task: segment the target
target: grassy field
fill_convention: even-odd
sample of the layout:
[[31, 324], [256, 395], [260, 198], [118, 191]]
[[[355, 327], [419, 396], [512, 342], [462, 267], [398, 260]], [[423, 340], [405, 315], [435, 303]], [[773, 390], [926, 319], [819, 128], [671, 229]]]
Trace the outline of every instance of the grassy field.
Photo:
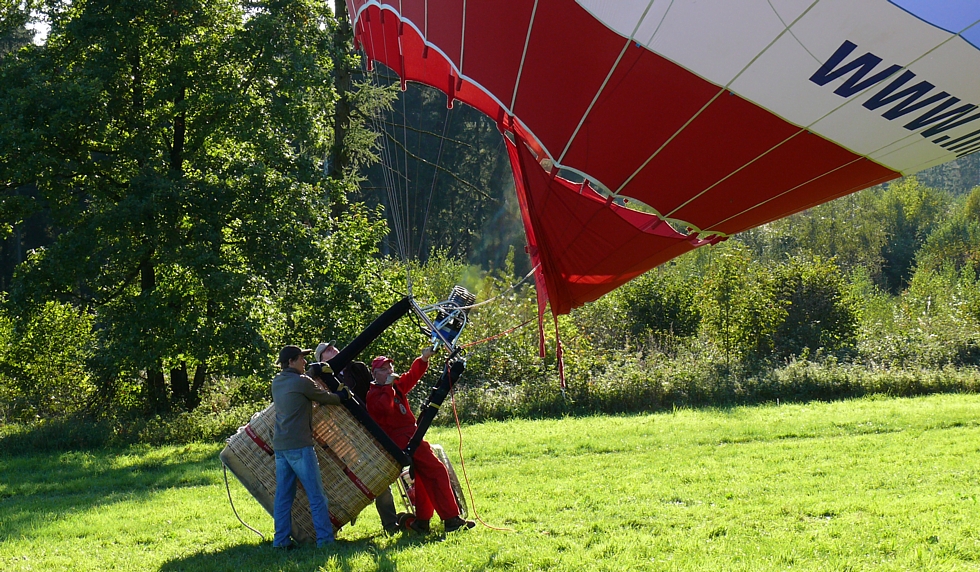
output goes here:
[[[914, 399], [880, 399], [712, 410], [681, 410], [667, 414], [481, 424], [463, 428], [464, 457], [479, 514], [487, 523], [510, 531], [479, 528], [448, 537], [383, 536], [374, 508], [368, 508], [356, 525], [342, 530], [336, 548], [321, 551], [309, 546], [285, 554], [271, 549], [272, 520], [230, 474], [232, 494], [244, 519], [267, 535], [265, 542], [239, 524], [229, 508], [216, 444], [0, 458], [0, 570], [408, 570], [775, 570], [980, 570], [980, 395], [943, 395]], [[455, 430], [437, 429], [429, 436], [454, 456], [459, 443]]]

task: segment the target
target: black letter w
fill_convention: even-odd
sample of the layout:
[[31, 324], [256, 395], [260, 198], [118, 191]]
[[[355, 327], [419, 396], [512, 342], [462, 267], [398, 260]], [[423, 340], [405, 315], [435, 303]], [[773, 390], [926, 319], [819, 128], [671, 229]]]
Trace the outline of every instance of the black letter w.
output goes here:
[[854, 70], [854, 74], [833, 92], [843, 97], [849, 97], [883, 80], [901, 69], [900, 65], [893, 65], [863, 81], [860, 81], [883, 60], [869, 52], [834, 70], [857, 46], [853, 43], [845, 40], [838, 50], [808, 79], [818, 85], [822, 86]]

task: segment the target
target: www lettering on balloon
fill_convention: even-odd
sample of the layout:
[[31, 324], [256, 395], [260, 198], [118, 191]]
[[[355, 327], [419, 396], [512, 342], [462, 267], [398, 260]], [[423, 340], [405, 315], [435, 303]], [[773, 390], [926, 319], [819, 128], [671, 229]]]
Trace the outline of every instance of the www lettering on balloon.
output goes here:
[[955, 137], [944, 133], [980, 119], [977, 104], [961, 103], [961, 99], [943, 91], [932, 93], [936, 86], [928, 81], [912, 82], [917, 74], [896, 63], [876, 72], [883, 59], [869, 52], [845, 62], [858, 46], [854, 42], [844, 41], [834, 54], [809, 78], [812, 83], [823, 86], [841, 77], [848, 76], [833, 93], [847, 98], [892, 79], [862, 105], [871, 111], [885, 108], [881, 115], [890, 121], [901, 118], [910, 119], [903, 127], [913, 132], [923, 128], [921, 135], [960, 157], [980, 150], [980, 129], [963, 134], [957, 133]]

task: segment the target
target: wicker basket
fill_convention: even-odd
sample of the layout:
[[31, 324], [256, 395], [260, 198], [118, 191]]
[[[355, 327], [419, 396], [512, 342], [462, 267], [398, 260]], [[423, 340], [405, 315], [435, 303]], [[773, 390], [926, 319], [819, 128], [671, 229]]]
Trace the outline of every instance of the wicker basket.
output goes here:
[[[335, 529], [347, 524], [398, 478], [402, 467], [347, 409], [341, 406], [324, 406], [314, 403], [312, 419], [316, 454], [319, 462], [323, 485], [328, 501], [331, 520]], [[271, 446], [275, 421], [275, 406], [272, 405], [252, 417], [251, 421], [230, 438], [219, 457], [245, 487], [272, 516], [276, 484], [274, 454]], [[292, 512], [293, 538], [299, 542], [315, 539], [315, 533], [305, 491], [299, 483]]]

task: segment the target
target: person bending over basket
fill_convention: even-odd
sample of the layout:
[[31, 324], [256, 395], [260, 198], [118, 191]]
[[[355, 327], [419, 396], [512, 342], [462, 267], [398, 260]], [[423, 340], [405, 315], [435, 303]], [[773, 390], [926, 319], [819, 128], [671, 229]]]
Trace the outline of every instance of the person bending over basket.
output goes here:
[[[416, 419], [405, 396], [413, 389], [427, 369], [429, 359], [436, 351], [428, 346], [422, 352], [420, 357], [415, 359], [408, 372], [400, 376], [395, 374], [392, 360], [384, 356], [377, 356], [371, 363], [373, 381], [367, 395], [367, 408], [370, 415], [395, 443], [399, 447], [405, 449], [416, 430]], [[407, 520], [406, 525], [416, 532], [427, 534], [430, 530], [430, 519], [435, 511], [440, 515], [447, 533], [476, 526], [473, 521], [463, 519], [453, 493], [446, 467], [436, 458], [427, 441], [422, 440], [414, 455], [413, 465], [415, 484], [415, 519]]]
[[[365, 363], [358, 361], [352, 361], [337, 375], [338, 379], [355, 394], [362, 404], [366, 404], [366, 397], [372, 380], [372, 376]], [[400, 529], [399, 524], [399, 516], [396, 511], [394, 499], [389, 487], [375, 498], [374, 503], [378, 512], [384, 531], [390, 535], [397, 533]], [[319, 343], [313, 356], [319, 363], [327, 362], [335, 357], [339, 352], [335, 341]]]
[[318, 548], [334, 542], [334, 533], [330, 519], [327, 499], [324, 492], [312, 434], [312, 401], [328, 405], [340, 405], [342, 399], [337, 394], [318, 388], [310, 378], [302, 374], [306, 365], [305, 357], [313, 351], [293, 345], [287, 345], [281, 349], [277, 363], [283, 369], [272, 381], [272, 396], [276, 411], [273, 441], [276, 469], [276, 490], [274, 502], [274, 515], [275, 530], [273, 546], [277, 548], [292, 549], [295, 545], [290, 537], [292, 526], [291, 511], [295, 496], [297, 478], [302, 484], [308, 497]]

